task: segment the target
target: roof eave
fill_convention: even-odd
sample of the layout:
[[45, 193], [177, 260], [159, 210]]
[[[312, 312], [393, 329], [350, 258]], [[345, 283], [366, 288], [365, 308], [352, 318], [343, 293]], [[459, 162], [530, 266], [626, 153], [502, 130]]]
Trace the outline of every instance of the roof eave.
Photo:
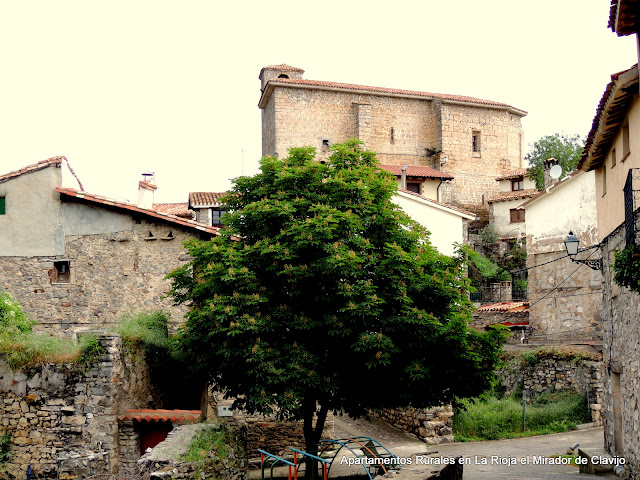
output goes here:
[[331, 91], [361, 95], [365, 94], [375, 96], [418, 99], [423, 100], [432, 101], [436, 100], [442, 103], [455, 105], [470, 106], [500, 110], [504, 110], [522, 117], [526, 116], [528, 112], [516, 108], [508, 105], [502, 105], [488, 104], [476, 102], [468, 102], [457, 100], [448, 99], [440, 97], [424, 95], [416, 95], [405, 93], [382, 92], [363, 89], [343, 88], [331, 86], [327, 86], [278, 82], [274, 80], [270, 80], [267, 84], [262, 94], [258, 105], [260, 109], [265, 109], [275, 87], [284, 87], [316, 90]]
[[397, 194], [405, 198], [417, 201], [425, 205], [431, 206], [437, 209], [448, 212], [469, 220], [476, 220], [477, 217], [475, 215], [468, 213], [464, 213], [457, 209], [446, 206], [442, 204], [430, 201], [426, 198], [422, 198], [418, 196], [408, 194], [402, 191], [398, 190]]

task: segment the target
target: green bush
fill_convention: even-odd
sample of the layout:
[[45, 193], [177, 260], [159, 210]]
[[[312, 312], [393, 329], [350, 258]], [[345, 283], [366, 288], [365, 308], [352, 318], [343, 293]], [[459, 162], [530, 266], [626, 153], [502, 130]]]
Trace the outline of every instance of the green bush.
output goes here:
[[117, 330], [125, 342], [138, 343], [160, 347], [166, 346], [169, 340], [168, 329], [168, 322], [169, 318], [167, 314], [161, 311], [154, 312], [143, 312], [133, 316], [125, 315], [122, 319]]
[[10, 433], [6, 432], [0, 436], [0, 466], [4, 465], [11, 457], [11, 453], [10, 449], [11, 443], [11, 437]]
[[493, 440], [503, 438], [561, 432], [574, 429], [577, 424], [590, 421], [590, 418], [585, 396], [571, 392], [558, 392], [558, 393], [538, 395], [531, 403], [526, 405], [526, 432], [522, 428], [522, 399], [513, 396], [501, 398], [493, 396], [485, 396], [467, 399], [459, 399], [456, 405], [454, 419], [454, 438], [458, 441]]
[[31, 332], [35, 322], [29, 320], [22, 310], [21, 305], [14, 301], [10, 294], [6, 292], [0, 291], [0, 329], [3, 335], [10, 336], [17, 335], [23, 333]]
[[633, 244], [626, 247], [622, 250], [615, 253], [615, 260], [613, 265], [614, 279], [617, 284], [627, 287], [637, 292], [640, 292], [640, 245]]

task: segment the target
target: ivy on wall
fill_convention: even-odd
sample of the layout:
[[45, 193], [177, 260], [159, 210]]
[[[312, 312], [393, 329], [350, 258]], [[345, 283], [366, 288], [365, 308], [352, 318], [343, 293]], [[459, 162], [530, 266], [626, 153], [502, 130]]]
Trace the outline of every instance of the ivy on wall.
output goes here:
[[615, 259], [613, 267], [614, 275], [614, 281], [619, 285], [627, 287], [637, 292], [640, 292], [640, 246], [636, 245], [630, 245], [615, 253]]

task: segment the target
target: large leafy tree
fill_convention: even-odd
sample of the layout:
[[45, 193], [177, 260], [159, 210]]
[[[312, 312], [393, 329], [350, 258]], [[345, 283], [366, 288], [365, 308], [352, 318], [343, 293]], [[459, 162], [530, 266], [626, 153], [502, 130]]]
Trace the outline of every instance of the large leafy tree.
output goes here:
[[536, 188], [539, 190], [544, 190], [544, 161], [550, 158], [554, 158], [558, 160], [559, 164], [562, 168], [561, 179], [576, 169], [580, 157], [584, 147], [584, 142], [579, 135], [571, 135], [560, 133], [545, 136], [537, 140], [533, 145], [531, 150], [524, 158], [529, 163], [528, 176], [536, 182]]
[[314, 148], [292, 148], [287, 159], [264, 158], [258, 175], [238, 178], [226, 201], [230, 211], [221, 235], [209, 241], [190, 240], [185, 244], [194, 260], [171, 274], [173, 297], [179, 302], [191, 305], [181, 339], [183, 349], [216, 386], [237, 399], [234, 407], [289, 418], [304, 419], [305, 446], [310, 450], [320, 438], [327, 412], [342, 410], [358, 416], [368, 408], [435, 405], [459, 396], [477, 395], [489, 385], [502, 338], [500, 332], [481, 333], [468, 329], [469, 307], [463, 257], [453, 258], [439, 254], [429, 241], [427, 233], [390, 202], [396, 188], [393, 176], [380, 171], [373, 152], [362, 151], [357, 140], [337, 145], [327, 163], [314, 161]]

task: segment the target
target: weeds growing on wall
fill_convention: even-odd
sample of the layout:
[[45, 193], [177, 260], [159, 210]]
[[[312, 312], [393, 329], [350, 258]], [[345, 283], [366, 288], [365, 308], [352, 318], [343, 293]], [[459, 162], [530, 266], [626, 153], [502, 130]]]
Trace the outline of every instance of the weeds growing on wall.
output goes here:
[[456, 441], [467, 441], [490, 440], [562, 432], [575, 429], [577, 424], [589, 422], [590, 418], [585, 396], [572, 392], [541, 393], [526, 405], [526, 430], [523, 430], [522, 403], [522, 398], [511, 396], [500, 398], [493, 395], [485, 395], [480, 397], [465, 399], [459, 399], [454, 410], [454, 437]]
[[0, 436], [0, 467], [4, 465], [11, 457], [11, 453], [10, 449], [11, 445], [11, 437], [10, 433], [6, 432]]
[[5, 354], [10, 367], [15, 370], [22, 369], [32, 369], [42, 363], [78, 363], [87, 361], [86, 354], [94, 355], [99, 346], [95, 337], [91, 336], [85, 336], [77, 343], [68, 338], [63, 338], [32, 332], [35, 322], [31, 321], [23, 311], [21, 306], [7, 292], [0, 292], [0, 353]]

